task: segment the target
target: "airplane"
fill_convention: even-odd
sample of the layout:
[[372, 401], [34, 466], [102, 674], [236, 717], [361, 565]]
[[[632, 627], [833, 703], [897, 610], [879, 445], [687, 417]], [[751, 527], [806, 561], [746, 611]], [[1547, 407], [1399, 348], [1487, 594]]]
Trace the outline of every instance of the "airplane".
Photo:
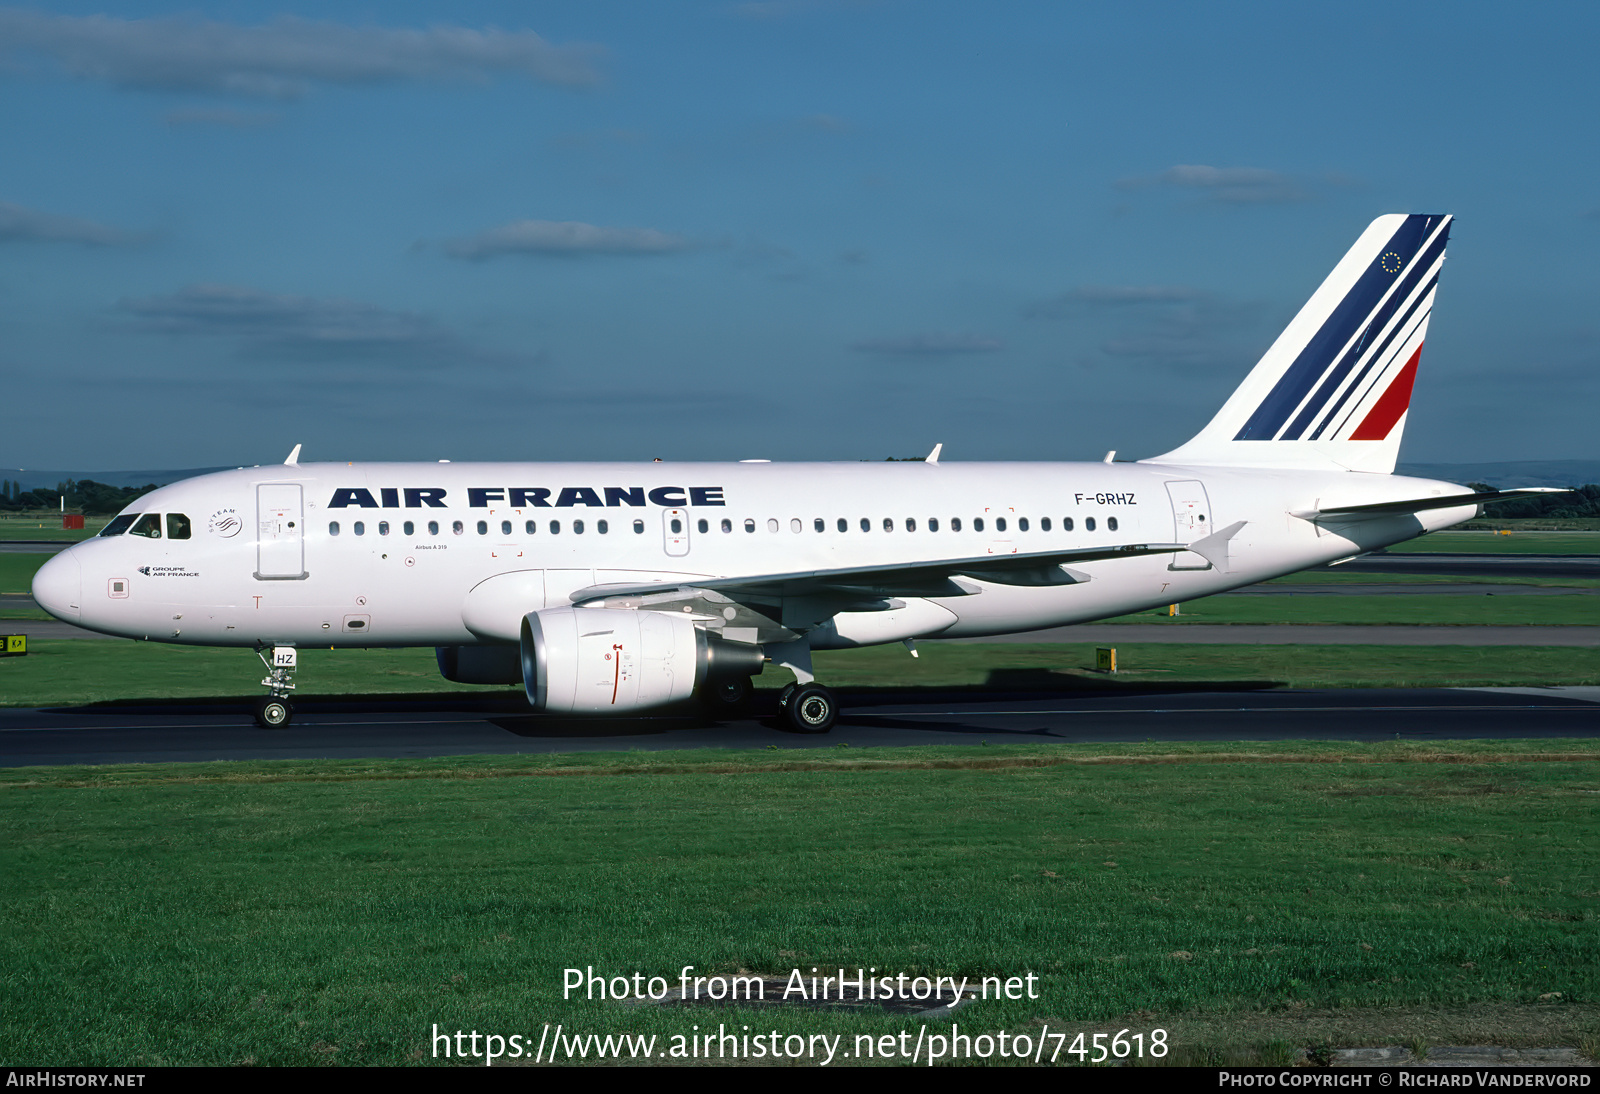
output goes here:
[[635, 712], [698, 697], [716, 711], [735, 711], [767, 663], [791, 670], [796, 680], [780, 694], [781, 721], [796, 732], [827, 732], [838, 717], [838, 701], [813, 673], [812, 652], [940, 638], [993, 636], [1090, 621], [1206, 596], [1368, 553], [1474, 517], [1481, 503], [1545, 490], [1485, 491], [1393, 474], [1452, 220], [1449, 215], [1391, 214], [1374, 220], [1207, 425], [1174, 451], [1132, 462], [941, 463], [941, 444], [923, 461], [871, 463], [299, 463], [299, 444], [284, 463], [214, 473], [168, 485], [137, 499], [94, 537], [60, 552], [36, 573], [33, 598], [55, 618], [102, 633], [155, 642], [255, 648], [268, 669], [254, 718], [268, 729], [290, 723], [297, 650], [313, 647], [434, 647], [442, 676], [463, 684], [522, 684], [533, 710], [563, 714]]

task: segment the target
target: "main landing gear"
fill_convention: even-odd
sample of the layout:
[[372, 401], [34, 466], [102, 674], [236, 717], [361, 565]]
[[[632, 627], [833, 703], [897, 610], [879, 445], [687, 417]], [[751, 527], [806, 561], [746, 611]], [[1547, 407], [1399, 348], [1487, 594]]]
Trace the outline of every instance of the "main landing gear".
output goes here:
[[292, 720], [294, 711], [288, 697], [295, 687], [292, 680], [297, 663], [296, 648], [288, 646], [274, 646], [258, 648], [257, 652], [269, 672], [261, 684], [269, 688], [269, 695], [257, 700], [254, 707], [254, 719], [257, 725], [269, 729], [282, 728]]
[[784, 688], [779, 699], [781, 719], [791, 730], [802, 733], [826, 733], [834, 726], [838, 712], [838, 703], [830, 690], [814, 682], [791, 684]]

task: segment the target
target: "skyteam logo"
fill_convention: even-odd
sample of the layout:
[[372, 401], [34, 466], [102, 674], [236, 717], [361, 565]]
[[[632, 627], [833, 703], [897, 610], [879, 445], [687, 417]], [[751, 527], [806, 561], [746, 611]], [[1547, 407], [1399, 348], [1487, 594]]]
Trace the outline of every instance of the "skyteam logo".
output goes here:
[[243, 529], [243, 523], [233, 508], [219, 510], [212, 514], [207, 523], [208, 533], [223, 538], [230, 538], [237, 535]]
[[1320, 325], [1306, 337], [1292, 361], [1235, 436], [1234, 440], [1385, 440], [1406, 413], [1452, 218], [1434, 215], [1405, 216], [1397, 231], [1373, 252], [1364, 269], [1356, 267], [1351, 285], [1329, 308]]

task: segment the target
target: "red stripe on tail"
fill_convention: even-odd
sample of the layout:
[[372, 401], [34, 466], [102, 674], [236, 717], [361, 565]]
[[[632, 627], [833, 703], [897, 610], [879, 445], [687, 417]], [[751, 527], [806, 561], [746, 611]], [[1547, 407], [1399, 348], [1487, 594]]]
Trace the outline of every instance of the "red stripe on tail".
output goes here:
[[1392, 429], [1408, 409], [1422, 346], [1420, 344], [1399, 374], [1351, 436], [1350, 440], [1385, 440]]

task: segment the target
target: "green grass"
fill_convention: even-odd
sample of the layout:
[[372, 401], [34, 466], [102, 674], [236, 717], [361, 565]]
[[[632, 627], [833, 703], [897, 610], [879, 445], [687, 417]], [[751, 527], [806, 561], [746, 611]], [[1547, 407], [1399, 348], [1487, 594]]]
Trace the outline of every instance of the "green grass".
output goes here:
[[[1250, 687], [1527, 686], [1600, 684], [1600, 650], [1556, 647], [1490, 647], [1119, 644], [1119, 672], [1114, 679], [1093, 671], [1094, 646], [1083, 644], [982, 644], [922, 642], [917, 660], [899, 646], [817, 653], [814, 658], [819, 679], [838, 688], [930, 688], [943, 695], [954, 689], [1077, 691], [1227, 683]], [[114, 641], [34, 639], [26, 656], [0, 659], [0, 706], [47, 706], [119, 701], [250, 700], [260, 693], [263, 668], [252, 651]], [[303, 651], [296, 679], [298, 697], [431, 695], [516, 696], [519, 688], [465, 687], [440, 678], [431, 649]], [[771, 670], [756, 679], [760, 687], [776, 688], [792, 679], [785, 670]]]
[[1108, 622], [1135, 622], [1179, 626], [1189, 624], [1244, 624], [1479, 625], [1600, 625], [1600, 597], [1589, 595], [1525, 595], [1521, 596], [1467, 595], [1308, 595], [1217, 596], [1181, 604], [1179, 616], [1169, 617], [1164, 608], [1115, 618]]
[[0, 552], [0, 594], [30, 594], [33, 577], [38, 568], [51, 558], [52, 554], [41, 554]]
[[109, 522], [110, 517], [86, 517], [84, 530], [71, 530], [62, 528], [60, 515], [56, 514], [40, 517], [0, 516], [0, 540], [80, 540], [93, 537]]
[[788, 1033], [915, 1033], [919, 1021], [864, 1014], [672, 1010], [561, 998], [563, 968], [664, 975], [877, 967], [880, 972], [969, 976], [1038, 974], [1039, 999], [977, 1003], [959, 1017], [963, 1032], [1170, 1028], [1178, 1061], [1204, 1060], [1241, 1041], [1267, 1061], [1294, 1047], [1277, 1028], [1308, 1014], [1372, 1021], [1424, 1012], [1453, 1015], [1460, 1043], [1529, 1043], [1523, 1018], [1540, 1017], [1538, 1039], [1593, 1037], [1597, 1012], [1595, 746], [1563, 741], [1501, 746], [1259, 746], [1240, 750], [1052, 745], [962, 748], [142, 766], [125, 769], [29, 769], [0, 781], [0, 906], [8, 928], [0, 937], [0, 1053], [10, 1065], [429, 1063], [431, 1027], [535, 1036], [547, 1020], [577, 1032], [683, 1034], [720, 1022]]
[[1600, 532], [1524, 532], [1505, 535], [1490, 531], [1443, 531], [1423, 536], [1388, 548], [1391, 553], [1533, 554], [1548, 555], [1600, 555]]
[[1600, 579], [1565, 577], [1478, 575], [1399, 574], [1363, 572], [1340, 567], [1329, 569], [1309, 570], [1270, 580], [1261, 584], [1293, 584], [1358, 585], [1381, 584], [1426, 585], [1430, 584], [1515, 585], [1545, 587], [1600, 588]]

